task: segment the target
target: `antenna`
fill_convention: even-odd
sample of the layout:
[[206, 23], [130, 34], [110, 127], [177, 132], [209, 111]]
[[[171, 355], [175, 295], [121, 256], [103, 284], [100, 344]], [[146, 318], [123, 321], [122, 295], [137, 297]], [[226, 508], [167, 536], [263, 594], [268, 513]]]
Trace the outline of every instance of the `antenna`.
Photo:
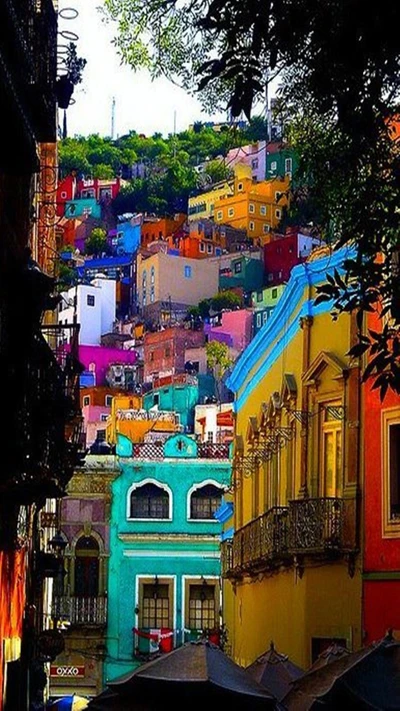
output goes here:
[[115, 114], [116, 100], [114, 96], [112, 99], [111, 119], [111, 139], [114, 140], [115, 138]]

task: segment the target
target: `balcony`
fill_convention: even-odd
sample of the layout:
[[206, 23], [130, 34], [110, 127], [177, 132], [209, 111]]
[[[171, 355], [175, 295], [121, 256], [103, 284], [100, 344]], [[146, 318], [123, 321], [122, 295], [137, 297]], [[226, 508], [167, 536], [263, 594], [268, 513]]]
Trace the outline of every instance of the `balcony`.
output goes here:
[[85, 597], [63, 596], [53, 596], [52, 616], [65, 622], [69, 622], [71, 626], [105, 626], [107, 621], [107, 596]]
[[[135, 443], [133, 447], [133, 456], [138, 459], [149, 459], [162, 460], [164, 457], [164, 446], [162, 442], [144, 442], [140, 443]], [[221, 443], [206, 443], [198, 443], [197, 448], [197, 457], [204, 459], [229, 459], [229, 444]]]
[[289, 525], [290, 531], [289, 544], [291, 553], [316, 554], [341, 552], [344, 547], [344, 499], [333, 498], [308, 498], [289, 502]]
[[288, 507], [273, 507], [266, 512], [237, 531], [234, 535], [231, 553], [226, 545], [226, 564], [232, 566], [225, 571], [225, 577], [232, 577], [246, 573], [254, 573], [267, 567], [274, 567], [288, 558]]
[[14, 109], [18, 114], [17, 123], [27, 123], [38, 142], [54, 142], [56, 138], [56, 118], [55, 87], [57, 63], [57, 17], [52, 0], [4, 0], [0, 4], [0, 38], [1, 52], [5, 70], [2, 79], [7, 87]]

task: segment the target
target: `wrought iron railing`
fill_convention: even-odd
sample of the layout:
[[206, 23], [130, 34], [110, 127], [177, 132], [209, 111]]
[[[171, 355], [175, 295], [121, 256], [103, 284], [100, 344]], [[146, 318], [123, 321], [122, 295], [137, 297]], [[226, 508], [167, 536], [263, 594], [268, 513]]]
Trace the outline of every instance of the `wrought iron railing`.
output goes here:
[[56, 138], [55, 86], [57, 67], [57, 15], [51, 0], [3, 0], [0, 4], [0, 20], [2, 44], [2, 51], [12, 83], [20, 104], [32, 123], [38, 142], [54, 142]]
[[229, 458], [229, 444], [225, 443], [214, 443], [204, 442], [198, 444], [198, 457], [208, 459], [225, 459]]
[[227, 577], [231, 573], [233, 569], [233, 539], [227, 539], [221, 543], [221, 572], [223, 577]]
[[303, 553], [337, 551], [343, 549], [344, 501], [339, 498], [328, 497], [324, 498], [306, 498], [289, 502], [289, 515], [290, 537], [289, 546], [291, 551]]
[[240, 529], [234, 534], [232, 550], [232, 572], [249, 572], [255, 568], [280, 560], [287, 556], [288, 544], [288, 507], [276, 507], [272, 508]]
[[66, 596], [54, 596], [53, 600], [52, 611], [53, 617], [76, 626], [84, 626], [88, 625], [99, 626], [104, 626], [107, 621], [107, 596], [86, 597]]

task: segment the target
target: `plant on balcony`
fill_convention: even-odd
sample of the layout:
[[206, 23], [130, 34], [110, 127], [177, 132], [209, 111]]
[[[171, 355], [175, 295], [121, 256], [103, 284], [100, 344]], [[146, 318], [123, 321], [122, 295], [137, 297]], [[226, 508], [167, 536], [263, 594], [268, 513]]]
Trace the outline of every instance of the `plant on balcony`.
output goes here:
[[72, 41], [68, 46], [66, 56], [64, 68], [66, 69], [65, 74], [58, 78], [56, 85], [56, 90], [58, 105], [60, 109], [67, 109], [69, 105], [75, 86], [82, 81], [82, 74], [87, 62], [87, 60], [78, 56], [76, 46]]

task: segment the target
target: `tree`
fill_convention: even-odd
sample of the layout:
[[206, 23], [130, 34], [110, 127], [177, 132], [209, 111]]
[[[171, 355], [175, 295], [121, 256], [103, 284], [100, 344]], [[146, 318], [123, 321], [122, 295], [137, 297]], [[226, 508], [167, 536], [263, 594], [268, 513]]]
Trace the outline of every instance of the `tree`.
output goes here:
[[[320, 230], [334, 243], [334, 248], [353, 245], [355, 254], [344, 264], [344, 274], [336, 274], [321, 291], [320, 298], [334, 298], [335, 314], [357, 310], [359, 344], [351, 353], [355, 358], [365, 354], [373, 357], [372, 371], [377, 375], [376, 383], [383, 395], [388, 386], [400, 393], [400, 271], [399, 267], [400, 203], [400, 163], [399, 142], [392, 118], [397, 114], [400, 94], [400, 41], [397, 30], [400, 19], [400, 3], [374, 4], [366, 13], [362, 0], [288, 0], [284, 3], [264, 0], [216, 0], [206, 3], [201, 0], [149, 0], [145, 3], [128, 0], [105, 0], [110, 17], [120, 22], [116, 44], [124, 61], [136, 68], [147, 66], [155, 77], [162, 73], [190, 88], [196, 87], [209, 94], [213, 87], [226, 97], [232, 114], [238, 117], [242, 111], [249, 117], [255, 100], [263, 96], [267, 80], [281, 72], [280, 101], [290, 119], [300, 160], [300, 173], [307, 182], [308, 195], [318, 209]], [[364, 333], [363, 316], [371, 310], [390, 319], [378, 341]]]
[[218, 312], [224, 310], [233, 310], [241, 308], [242, 304], [242, 299], [236, 292], [227, 290], [219, 293], [212, 297], [211, 302], [211, 307], [213, 311]]
[[90, 235], [87, 239], [85, 243], [85, 253], [89, 255], [94, 255], [98, 256], [104, 253], [109, 253], [110, 249], [107, 240], [107, 235], [106, 230], [99, 227], [95, 227], [92, 231]]
[[221, 388], [224, 375], [233, 363], [233, 360], [230, 355], [228, 346], [224, 343], [217, 341], [212, 341], [206, 344], [206, 355], [207, 365], [214, 375], [216, 395], [219, 403], [221, 400]]

